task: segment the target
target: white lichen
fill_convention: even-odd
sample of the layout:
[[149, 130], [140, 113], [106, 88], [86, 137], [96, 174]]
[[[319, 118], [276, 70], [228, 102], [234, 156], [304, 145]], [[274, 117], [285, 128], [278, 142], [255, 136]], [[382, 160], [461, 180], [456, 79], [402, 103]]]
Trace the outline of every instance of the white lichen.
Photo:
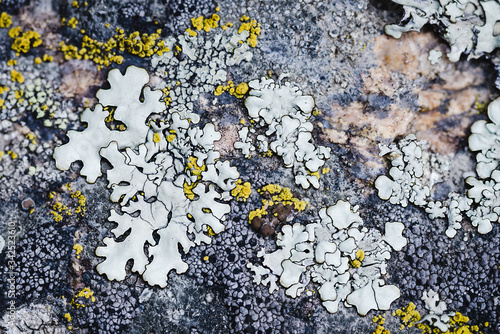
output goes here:
[[[306, 189], [311, 185], [315, 188], [319, 188], [319, 170], [330, 156], [330, 149], [324, 146], [316, 146], [313, 142], [312, 135], [313, 125], [310, 120], [314, 106], [314, 99], [310, 96], [303, 95], [299, 88], [288, 82], [282, 84], [271, 79], [262, 78], [261, 80], [253, 80], [248, 84], [251, 89], [248, 96], [245, 100], [245, 105], [250, 119], [256, 132], [265, 132], [265, 136], [261, 134], [256, 136], [260, 153], [266, 153], [267, 149], [282, 158], [285, 167], [293, 169], [296, 183]], [[240, 132], [240, 141], [235, 142], [234, 147], [238, 149], [242, 149], [242, 153], [247, 157], [254, 146], [249, 138], [248, 130], [243, 132], [244, 127]]]
[[[380, 151], [379, 155], [388, 157], [392, 166], [389, 171], [389, 177], [384, 175], [379, 176], [374, 183], [378, 191], [378, 195], [381, 199], [386, 200], [393, 204], [398, 204], [405, 207], [410, 203], [425, 207], [429, 202], [430, 191], [435, 183], [439, 182], [443, 173], [447, 170], [448, 164], [444, 158], [437, 155], [430, 154], [427, 150], [429, 144], [424, 141], [418, 141], [414, 135], [408, 135], [405, 139], [401, 140], [396, 144], [386, 145], [379, 144]], [[424, 172], [424, 169], [430, 169], [434, 172]]]
[[402, 235], [404, 225], [398, 222], [386, 223], [384, 237], [378, 230], [365, 228], [356, 207], [352, 209], [348, 202], [340, 200], [335, 205], [319, 210], [320, 221], [305, 226], [297, 223], [293, 225], [285, 225], [277, 237], [276, 245], [278, 249], [267, 254], [264, 249], [257, 254], [262, 260], [262, 266], [250, 263], [246, 266], [254, 272], [254, 282], [268, 287], [270, 294], [279, 289], [278, 282], [284, 287], [287, 295], [295, 298], [301, 294], [312, 281], [319, 285], [318, 292], [326, 309], [331, 313], [337, 312], [342, 301], [347, 307], [355, 306], [359, 314], [365, 315], [371, 310], [388, 310], [392, 302], [400, 296], [400, 290], [394, 285], [386, 285], [381, 276], [386, 274], [387, 261], [390, 257], [391, 249], [399, 250], [406, 245], [407, 241]]
[[439, 294], [431, 289], [428, 291], [424, 291], [421, 298], [424, 302], [425, 306], [429, 313], [424, 316], [418, 323], [426, 322], [432, 327], [438, 328], [441, 332], [445, 333], [449, 330], [451, 318], [455, 315], [455, 312], [447, 312], [447, 306], [445, 302], [440, 300]]
[[391, 0], [403, 6], [404, 16], [401, 21], [401, 25], [388, 25], [384, 28], [386, 33], [396, 38], [400, 38], [403, 32], [412, 31], [418, 31], [426, 24], [438, 25], [444, 29], [443, 37], [450, 45], [450, 50], [447, 55], [450, 61], [457, 62], [462, 54], [468, 54], [469, 58], [477, 58], [492, 51], [500, 46], [500, 37], [494, 29], [500, 15], [500, 5], [497, 1], [463, 0]]
[[[187, 253], [192, 246], [211, 242], [210, 235], [224, 231], [223, 221], [230, 208], [225, 202], [239, 177], [238, 171], [227, 162], [218, 161], [219, 153], [213, 150], [214, 142], [222, 137], [211, 122], [202, 127], [195, 126], [181, 113], [164, 110], [166, 106], [161, 102], [162, 92], [145, 87], [150, 78], [145, 70], [131, 66], [123, 76], [117, 69], [109, 72], [110, 89], [98, 91], [97, 96], [99, 103], [93, 111], [87, 108], [81, 117], [88, 125], [84, 131], [68, 131], [69, 142], [55, 149], [54, 156], [57, 168], [68, 169], [73, 161], [83, 161], [83, 167], [80, 172], [90, 182], [94, 182], [101, 174], [100, 162], [104, 157], [112, 167], [106, 171], [108, 186], [112, 191], [110, 199], [121, 204], [121, 212], [112, 210], [108, 220], [118, 225], [111, 231], [114, 236], [103, 239], [104, 246], [96, 248], [96, 255], [106, 258], [97, 267], [97, 271], [112, 280], [123, 280], [126, 275], [126, 263], [133, 259], [132, 271], [141, 274], [150, 285], [166, 286], [168, 273], [173, 269], [179, 274], [185, 272], [188, 267], [181, 257], [181, 253]], [[114, 110], [113, 117], [127, 126], [124, 131], [110, 130], [104, 123], [109, 114], [106, 110]]]

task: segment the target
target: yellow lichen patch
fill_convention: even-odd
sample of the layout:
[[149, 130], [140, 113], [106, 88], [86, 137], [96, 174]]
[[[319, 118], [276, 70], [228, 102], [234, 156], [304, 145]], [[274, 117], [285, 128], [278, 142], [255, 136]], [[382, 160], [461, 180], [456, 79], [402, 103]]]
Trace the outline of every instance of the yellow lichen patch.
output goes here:
[[171, 87], [170, 86], [163, 89], [162, 90], [162, 91], [164, 94], [163, 100], [166, 106], [167, 106], [172, 102], [172, 98], [170, 97], [169, 96]]
[[220, 20], [220, 18], [218, 14], [213, 13], [210, 17], [198, 16], [200, 17], [192, 18], [191, 20], [192, 26], [198, 31], [204, 30], [205, 32], [209, 32], [212, 28], [216, 28], [218, 27], [218, 23]]
[[42, 63], [42, 59], [40, 57], [36, 57], [34, 60], [34, 64], [38, 64], [37, 65]]
[[71, 315], [69, 313], [65, 313], [64, 316], [69, 323], [71, 320]]
[[97, 64], [99, 68], [103, 66], [108, 66], [113, 63], [120, 64], [123, 62], [123, 57], [117, 54], [118, 51], [127, 53], [141, 57], [150, 57], [155, 54], [160, 55], [166, 52], [171, 51], [164, 45], [164, 41], [160, 37], [161, 30], [151, 34], [141, 33], [137, 31], [131, 33], [127, 35], [123, 29], [117, 28], [114, 36], [105, 42], [95, 40], [86, 35], [83, 36], [80, 48], [73, 45], [69, 45], [62, 41], [59, 44], [59, 50], [62, 51], [66, 60], [73, 59], [86, 59], [91, 60]]
[[176, 136], [176, 135], [177, 134], [173, 133], [171, 134], [166, 137], [168, 143], [169, 142], [173, 142], [175, 140]]
[[189, 34], [189, 36], [195, 37], [197, 36], [197, 32], [192, 30], [191, 28], [187, 28], [185, 31]]
[[22, 31], [22, 28], [19, 26], [18, 26], [10, 29], [8, 34], [10, 38], [15, 38], [19, 36]]
[[402, 330], [406, 327], [414, 327], [416, 322], [420, 321], [421, 317], [420, 313], [416, 310], [416, 306], [414, 303], [410, 302], [407, 306], [400, 309], [397, 309], [393, 314], [393, 315], [397, 315], [399, 317], [402, 324], [400, 329]]
[[186, 168], [186, 171], [190, 171], [192, 175], [195, 175], [199, 178], [197, 179], [201, 179], [201, 173], [206, 170], [206, 166], [204, 163], [202, 166], [198, 166], [196, 157], [190, 157], [189, 156], [188, 161]]
[[204, 261], [208, 261], [209, 260], [209, 256], [204, 256], [203, 259]]
[[2, 12], [0, 15], [0, 28], [8, 28], [12, 23], [12, 17], [8, 14], [6, 12]]
[[53, 61], [53, 56], [50, 56], [46, 54], [44, 54], [42, 58], [43, 61], [45, 62], [49, 62]]
[[86, 307], [86, 305], [78, 301], [77, 298], [81, 298], [90, 299], [91, 302], [95, 302], [94, 292], [89, 289], [91, 288], [85, 287], [76, 294], [75, 295], [70, 303], [73, 307], [79, 308], [82, 307]]
[[249, 197], [251, 194], [251, 186], [249, 182], [242, 183], [242, 179], [238, 179], [235, 184], [235, 188], [231, 191], [231, 195], [237, 199], [239, 202], [239, 200], [246, 201]]
[[330, 168], [326, 167], [322, 169], [322, 173], [323, 175], [330, 172]]
[[14, 93], [14, 97], [18, 100], [20, 100], [22, 98], [23, 94], [23, 90], [16, 90]]
[[69, 193], [69, 198], [67, 198], [63, 201], [62, 193], [58, 193], [54, 191], [50, 192], [48, 196], [52, 203], [50, 214], [52, 214], [53, 218], [55, 222], [61, 222], [65, 216], [73, 216], [74, 213], [78, 216], [83, 217], [86, 211], [86, 197], [78, 190], [72, 190], [71, 186], [68, 182], [63, 189], [65, 188]]
[[373, 317], [372, 321], [377, 324], [377, 328], [375, 330], [372, 334], [390, 334], [390, 331], [385, 328], [384, 329], [385, 318], [383, 315], [379, 315]]
[[270, 195], [272, 195], [270, 200], [265, 199], [261, 201], [263, 203], [262, 207], [251, 211], [249, 214], [249, 221], [251, 224], [253, 217], [261, 217], [268, 214], [268, 210], [274, 206], [281, 204], [285, 206], [288, 205], [293, 205], [293, 209], [299, 212], [304, 210], [309, 202], [305, 201], [302, 201], [294, 197], [290, 189], [286, 187], [282, 187], [277, 184], [269, 184], [259, 189], [258, 188], [258, 193], [262, 195], [265, 191]]
[[351, 266], [355, 268], [360, 268], [363, 260], [364, 260], [365, 254], [363, 250], [361, 249], [359, 249], [356, 253], [356, 257], [354, 260], [350, 261]]
[[21, 34], [22, 30], [19, 26], [15, 28], [12, 28], [9, 32], [9, 36], [15, 39], [11, 46], [12, 49], [18, 53], [16, 54], [22, 53], [20, 52], [27, 53], [32, 47], [36, 47], [41, 45], [42, 41], [41, 36], [38, 32], [34, 31], [27, 31]]
[[479, 97], [480, 96], [476, 96], [476, 100], [474, 104], [474, 108], [479, 112], [482, 113], [486, 113], [487, 111], [488, 103], [489, 105], [488, 101], [480, 102]]
[[73, 248], [75, 251], [76, 255], [78, 255], [82, 252], [83, 248], [83, 246], [79, 244], [75, 244], [73, 247]]
[[74, 17], [70, 18], [67, 22], [67, 26], [73, 29], [75, 29], [78, 23], [78, 20]]
[[217, 86], [214, 92], [214, 95], [217, 96], [221, 95], [224, 92], [228, 92], [232, 95], [238, 98], [243, 98], [247, 92], [248, 92], [249, 88], [247, 83], [241, 83], [236, 86], [235, 85], [233, 81], [229, 81], [227, 85], [221, 85]]
[[358, 261], [363, 261], [365, 256], [365, 252], [361, 249], [359, 249], [356, 253], [356, 259], [360, 260]]
[[36, 139], [36, 135], [34, 133], [30, 132], [25, 135], [25, 137], [29, 140], [30, 140], [32, 144], [36, 145], [37, 143]]
[[249, 223], [251, 223], [253, 219], [253, 218], [258, 217], [263, 217], [261, 216], [266, 215], [269, 213], [263, 208], [260, 208], [250, 211], [249, 216]]
[[153, 138], [153, 142], [155, 143], [159, 143], [161, 141], [161, 137], [160, 133], [154, 133]]
[[10, 150], [8, 150], [7, 153], [13, 160], [18, 158], [18, 154]]
[[207, 232], [208, 236], [213, 236], [217, 234], [213, 231], [213, 230], [208, 224], [206, 227], [207, 228]]
[[400, 328], [402, 330], [406, 327], [410, 328], [413, 327], [420, 329], [422, 334], [462, 334], [482, 333], [479, 330], [479, 326], [475, 325], [468, 325], [469, 318], [456, 311], [447, 324], [449, 329], [445, 332], [441, 332], [438, 328], [433, 327], [425, 322], [421, 322], [421, 315], [416, 309], [415, 303], [410, 302], [406, 307], [397, 310], [392, 314], [399, 317], [402, 324]]
[[318, 179], [320, 178], [320, 174], [319, 171], [314, 172], [308, 171], [309, 175], [314, 176], [318, 177], [316, 178]]
[[241, 23], [242, 22], [238, 30], [240, 34], [244, 31], [248, 31], [249, 33], [249, 37], [247, 38], [247, 42], [249, 46], [254, 47], [257, 45], [257, 39], [261, 32], [260, 24], [255, 20], [254, 19], [250, 20], [248, 16], [244, 15], [240, 18]]
[[7, 66], [16, 66], [17, 64], [17, 60], [15, 59], [11, 59], [7, 61]]
[[15, 70], [11, 70], [10, 74], [11, 76], [11, 81], [20, 83], [24, 83], [25, 80], [23, 75], [17, 71]]
[[195, 195], [192, 190], [197, 183], [194, 182], [190, 184], [186, 182], [184, 182], [183, 187], [184, 193], [187, 198], [191, 200], [193, 200], [195, 196]]

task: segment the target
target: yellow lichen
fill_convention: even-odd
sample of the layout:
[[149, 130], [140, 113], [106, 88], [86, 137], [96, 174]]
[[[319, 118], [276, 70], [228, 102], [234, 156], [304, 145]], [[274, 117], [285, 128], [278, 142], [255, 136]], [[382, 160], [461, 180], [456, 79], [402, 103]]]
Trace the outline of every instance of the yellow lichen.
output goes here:
[[69, 313], [65, 313], [64, 316], [69, 323], [71, 320], [71, 315]]
[[197, 32], [192, 30], [191, 28], [188, 28], [185, 30], [190, 36], [195, 37], [197, 36]]
[[10, 38], [15, 38], [19, 36], [22, 31], [22, 28], [19, 26], [18, 26], [10, 29], [8, 34]]
[[208, 236], [213, 236], [217, 234], [213, 231], [213, 230], [208, 224], [206, 227], [207, 228], [207, 232]]
[[12, 49], [18, 53], [16, 54], [23, 53], [27, 53], [32, 47], [36, 47], [41, 45], [42, 41], [41, 36], [38, 32], [34, 31], [27, 31], [21, 34], [22, 30], [19, 26], [15, 28], [12, 28], [9, 32], [9, 36], [15, 39], [11, 46]]
[[83, 248], [83, 246], [79, 244], [75, 244], [73, 247], [73, 248], [75, 251], [76, 255], [78, 255], [82, 252]]
[[307, 201], [302, 201], [294, 197], [290, 189], [276, 184], [269, 184], [257, 190], [261, 194], [266, 191], [268, 194], [273, 195], [270, 201], [266, 199], [262, 200], [262, 207], [254, 210], [249, 213], [249, 220], [250, 224], [254, 217], [261, 217], [268, 214], [267, 209], [278, 204], [289, 205], [293, 205], [294, 209], [300, 212], [301, 211], [305, 210], [308, 203]]
[[20, 83], [24, 83], [25, 80], [23, 75], [17, 71], [15, 70], [11, 70], [10, 74], [11, 76], [11, 81]]
[[196, 184], [194, 182], [190, 184], [186, 182], [184, 182], [183, 187], [184, 193], [187, 198], [191, 200], [193, 200], [195, 196], [195, 195], [192, 190]]
[[7, 153], [13, 160], [18, 158], [18, 154], [10, 150], [8, 150]]
[[116, 28], [116, 34], [106, 42], [97, 41], [86, 35], [83, 36], [80, 48], [73, 45], [69, 45], [62, 41], [59, 44], [59, 50], [62, 51], [66, 60], [73, 59], [87, 59], [92, 61], [100, 66], [97, 67], [108, 66], [113, 63], [120, 64], [123, 62], [123, 56], [117, 54], [118, 51], [128, 53], [142, 58], [146, 57], [150, 57], [155, 54], [160, 55], [171, 50], [164, 45], [164, 41], [160, 38], [161, 30], [151, 34], [141, 33], [137, 31], [127, 34], [120, 28]]
[[89, 289], [91, 288], [85, 287], [76, 294], [75, 295], [70, 303], [73, 307], [79, 308], [82, 307], [86, 307], [86, 305], [77, 301], [77, 298], [81, 298], [90, 299], [91, 302], [95, 302], [96, 298], [94, 296], [94, 292]]
[[257, 209], [250, 211], [249, 216], [249, 222], [250, 224], [255, 217], [262, 217], [263, 215], [267, 215], [268, 213], [265, 209], [261, 208], [257, 208]]
[[168, 142], [173, 142], [176, 137], [176, 136], [175, 134], [171, 134], [169, 135], [168, 135], [166, 139], [167, 139]]
[[254, 19], [250, 20], [248, 16], [244, 15], [240, 18], [241, 23], [242, 22], [238, 30], [240, 34], [244, 31], [248, 31], [249, 33], [249, 37], [248, 37], [246, 42], [247, 42], [249, 46], [254, 47], [257, 45], [257, 39], [261, 32], [260, 24], [255, 20]]
[[155, 143], [159, 143], [161, 140], [161, 135], [158, 133], [154, 133], [153, 138], [153, 142]]
[[44, 54], [42, 58], [43, 61], [45, 62], [49, 62], [53, 61], [53, 56], [50, 56], [46, 54]]
[[237, 199], [239, 202], [239, 200], [246, 201], [249, 197], [251, 194], [251, 186], [249, 182], [242, 183], [242, 179], [238, 179], [235, 184], [235, 188], [231, 191], [231, 195]]
[[73, 29], [75, 29], [77, 24], [78, 24], [78, 20], [74, 17], [73, 17], [69, 19], [67, 23], [67, 26]]
[[243, 98], [247, 92], [248, 92], [249, 88], [247, 83], [241, 83], [236, 86], [235, 85], [233, 81], [228, 81], [228, 85], [221, 85], [217, 86], [214, 92], [214, 95], [217, 96], [221, 95], [224, 92], [229, 92], [229, 94], [234, 96], [238, 98]]
[[201, 16], [194, 18], [191, 19], [191, 23], [194, 28], [198, 31], [205, 30], [203, 31], [208, 32], [213, 28], [217, 28], [220, 18], [218, 14], [213, 13], [210, 17], [205, 18], [204, 16]]
[[12, 23], [12, 17], [8, 14], [6, 12], [2, 12], [0, 16], [0, 28], [8, 28]]
[[421, 315], [416, 309], [415, 303], [410, 302], [406, 307], [397, 310], [392, 314], [400, 317], [401, 325], [400, 329], [402, 330], [406, 327], [410, 328], [415, 327], [419, 329], [422, 334], [430, 334], [434, 333], [445, 334], [464, 334], [481, 333], [479, 330], [479, 326], [466, 324], [469, 322], [469, 318], [456, 311], [447, 324], [449, 329], [445, 332], [441, 332], [438, 328], [435, 328], [425, 322], [421, 322]]

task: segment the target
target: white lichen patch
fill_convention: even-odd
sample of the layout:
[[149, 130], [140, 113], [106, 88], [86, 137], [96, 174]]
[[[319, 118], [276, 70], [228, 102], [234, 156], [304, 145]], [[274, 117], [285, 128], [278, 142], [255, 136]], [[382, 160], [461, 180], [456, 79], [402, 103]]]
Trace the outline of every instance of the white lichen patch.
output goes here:
[[380, 198], [394, 204], [398, 204], [405, 207], [410, 203], [423, 208], [431, 219], [442, 218], [448, 218], [448, 227], [445, 232], [447, 236], [451, 238], [455, 236], [457, 230], [462, 227], [463, 212], [469, 210], [472, 201], [468, 198], [453, 192], [449, 193], [447, 198], [441, 201], [437, 200], [431, 200], [431, 190], [435, 184], [442, 181], [444, 175], [449, 167], [449, 161], [443, 156], [429, 152], [429, 144], [424, 141], [418, 141], [414, 135], [410, 135], [396, 144], [387, 145], [379, 145], [380, 155], [388, 157], [392, 166], [389, 171], [389, 176], [381, 175], [376, 179], [375, 184]]
[[444, 333], [448, 331], [450, 327], [450, 322], [452, 318], [455, 314], [455, 312], [447, 312], [447, 307], [445, 302], [440, 300], [439, 293], [432, 290], [424, 291], [421, 298], [424, 302], [425, 306], [429, 313], [423, 317], [419, 322], [425, 322], [429, 324], [429, 326], [434, 327], [438, 329]]
[[499, 122], [500, 118], [500, 100], [498, 99], [489, 104], [488, 113], [491, 123], [481, 120], [474, 123], [471, 129], [472, 134], [469, 138], [469, 146], [472, 151], [478, 151], [476, 158], [476, 169], [477, 177], [470, 176], [465, 179], [465, 183], [471, 187], [466, 194], [459, 194], [455, 192], [450, 192], [445, 200], [430, 200], [430, 192], [433, 185], [441, 180], [443, 174], [449, 166], [445, 159], [435, 154], [429, 153], [426, 149], [428, 145], [411, 135], [398, 143], [387, 146], [380, 144], [381, 156], [388, 156], [392, 166], [388, 173], [390, 177], [383, 175], [379, 176], [375, 182], [379, 197], [384, 200], [388, 200], [393, 204], [399, 204], [405, 207], [409, 203], [424, 208], [430, 219], [447, 218], [448, 226], [445, 233], [448, 237], [453, 238], [461, 227], [464, 216], [468, 216], [473, 226], [477, 227], [479, 233], [484, 234], [489, 233], [493, 228], [492, 223], [500, 221], [500, 173], [498, 169], [500, 158], [499, 134], [500, 130]]
[[412, 31], [418, 31], [427, 23], [443, 27], [444, 32], [443, 37], [450, 45], [450, 50], [447, 55], [450, 61], [457, 62], [462, 54], [468, 54], [470, 58], [477, 58], [492, 51], [500, 46], [500, 37], [494, 29], [500, 15], [500, 4], [496, 1], [462, 0], [428, 0], [424, 1], [406, 0], [391, 0], [396, 3], [402, 5], [405, 13], [400, 25], [388, 25], [384, 28], [386, 33], [396, 38], [400, 37], [403, 32]]
[[429, 203], [430, 192], [434, 184], [438, 183], [442, 180], [442, 176], [447, 170], [449, 164], [444, 157], [436, 154], [431, 154], [428, 150], [429, 144], [424, 141], [418, 141], [414, 135], [409, 135], [404, 139], [395, 144], [386, 145], [380, 144], [380, 156], [386, 156], [390, 161], [392, 166], [389, 171], [389, 176], [382, 175], [377, 178], [375, 182], [379, 197], [384, 200], [388, 200], [393, 204], [398, 204], [405, 207], [410, 203], [424, 207]]
[[259, 80], [253, 80], [248, 84], [251, 89], [248, 96], [245, 100], [245, 105], [248, 111], [248, 115], [253, 125], [249, 127], [244, 127], [239, 131], [240, 141], [234, 143], [234, 148], [241, 149], [246, 158], [250, 157], [250, 152], [256, 150], [260, 153], [265, 154], [271, 152], [281, 157], [286, 168], [293, 168], [296, 183], [306, 189], [311, 185], [315, 188], [319, 188], [319, 170], [330, 156], [330, 148], [323, 146], [317, 146], [313, 143], [312, 136], [313, 125], [310, 120], [315, 103], [311, 96], [303, 95], [299, 88], [288, 82], [283, 84], [272, 79], [263, 78]]
[[384, 236], [378, 230], [363, 228], [363, 222], [357, 211], [357, 207], [352, 208], [348, 202], [340, 200], [335, 205], [319, 210], [320, 221], [303, 226], [297, 223], [293, 225], [285, 225], [277, 237], [277, 250], [267, 253], [263, 249], [257, 254], [262, 260], [261, 266], [250, 263], [246, 265], [254, 272], [254, 282], [268, 287], [271, 294], [279, 288], [278, 283], [284, 287], [287, 295], [295, 298], [303, 292], [310, 283], [314, 283], [326, 309], [331, 313], [336, 313], [341, 302], [348, 307], [355, 306], [359, 315], [365, 315], [371, 310], [388, 310], [393, 301], [400, 297], [400, 291], [395, 285], [386, 285], [381, 276], [386, 274], [387, 260], [390, 259], [392, 249], [399, 250], [406, 245], [406, 239], [402, 234], [405, 225], [398, 222], [386, 223]]
[[[106, 172], [108, 186], [112, 191], [110, 199], [121, 204], [121, 212], [112, 210], [108, 220], [118, 225], [112, 230], [114, 236], [103, 239], [104, 246], [96, 248], [96, 255], [106, 259], [97, 266], [97, 271], [112, 280], [123, 280], [126, 276], [126, 263], [133, 259], [132, 271], [141, 274], [150, 285], [166, 286], [168, 273], [173, 269], [179, 274], [185, 272], [188, 267], [181, 257], [181, 253], [187, 253], [192, 246], [211, 242], [210, 235], [223, 232], [225, 215], [231, 210], [226, 202], [240, 174], [227, 162], [219, 162], [219, 153], [213, 150], [214, 142], [222, 137], [210, 122], [202, 126], [195, 126], [187, 119], [187, 115], [170, 111], [165, 113], [165, 104], [161, 102], [162, 92], [145, 87], [150, 78], [145, 70], [131, 66], [123, 76], [117, 69], [109, 71], [110, 89], [98, 91], [97, 96], [99, 103], [94, 110], [86, 109], [82, 115], [82, 121], [87, 122], [87, 128], [81, 132], [73, 131], [68, 132], [69, 142], [55, 149], [54, 156], [59, 169], [68, 169], [73, 161], [83, 161], [83, 167], [80, 173], [93, 183], [101, 174], [100, 162], [104, 157], [113, 167]], [[111, 113], [105, 110], [113, 110], [113, 118], [125, 124], [126, 130], [111, 130], [106, 126], [105, 119]]]

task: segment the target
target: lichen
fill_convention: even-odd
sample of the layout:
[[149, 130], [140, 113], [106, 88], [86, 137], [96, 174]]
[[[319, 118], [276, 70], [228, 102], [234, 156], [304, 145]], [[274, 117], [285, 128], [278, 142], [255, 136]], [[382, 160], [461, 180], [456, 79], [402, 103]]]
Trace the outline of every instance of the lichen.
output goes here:
[[478, 58], [493, 51], [500, 46], [500, 38], [495, 32], [494, 28], [500, 13], [500, 4], [495, 1], [463, 0], [428, 0], [424, 1], [406, 0], [391, 0], [395, 3], [402, 5], [404, 10], [404, 15], [399, 26], [395, 24], [385, 26], [385, 32], [396, 38], [400, 38], [401, 34], [408, 31], [418, 31], [426, 24], [438, 25], [444, 28], [441, 36], [451, 45], [448, 54], [448, 59], [453, 62], [459, 61], [461, 54], [468, 54], [469, 59]]
[[[369, 230], [363, 226], [363, 222], [357, 211], [357, 207], [351, 208], [348, 202], [340, 200], [335, 205], [319, 210], [320, 221], [303, 226], [298, 223], [283, 226], [282, 230], [277, 236], [276, 244], [279, 248], [270, 254], [262, 250], [256, 255], [262, 259], [262, 266], [251, 263], [246, 264], [254, 273], [254, 282], [269, 287], [270, 294], [279, 289], [278, 282], [284, 287], [286, 295], [296, 298], [301, 294], [312, 281], [319, 285], [318, 292], [324, 306], [331, 313], [337, 313], [340, 301], [355, 307], [360, 315], [365, 315], [372, 309], [388, 310], [393, 301], [401, 295], [399, 289], [393, 285], [385, 285], [382, 277], [386, 272], [386, 260], [390, 258], [391, 247], [399, 251], [406, 243], [406, 239], [401, 235], [405, 225], [397, 222], [385, 224], [385, 237], [376, 230]], [[352, 265], [353, 261], [357, 261], [357, 265]]]
[[[166, 286], [168, 273], [173, 269], [179, 274], [187, 271], [187, 264], [181, 259], [181, 252], [187, 253], [190, 248], [201, 243], [211, 243], [211, 234], [218, 234], [224, 230], [223, 219], [231, 208], [225, 203], [240, 174], [227, 162], [218, 161], [219, 153], [213, 150], [214, 144], [221, 136], [210, 122], [203, 127], [192, 126], [189, 121], [177, 112], [164, 112], [165, 106], [160, 100], [163, 92], [143, 86], [150, 80], [146, 71], [132, 66], [123, 75], [116, 69], [109, 72], [110, 89], [98, 91], [96, 95], [99, 102], [94, 111], [86, 108], [81, 119], [89, 124], [84, 131], [68, 131], [69, 142], [54, 149], [54, 156], [57, 168], [68, 169], [74, 161], [81, 160], [83, 164], [80, 174], [87, 177], [87, 182], [94, 182], [101, 175], [100, 162], [104, 157], [113, 167], [106, 172], [111, 201], [120, 202], [122, 214], [113, 209], [108, 220], [119, 225], [112, 230], [114, 237], [103, 238], [104, 245], [96, 248], [96, 255], [105, 258], [97, 267], [97, 271], [112, 280], [123, 280], [126, 275], [126, 263], [133, 259], [132, 271], [141, 274], [150, 285]], [[114, 119], [122, 122], [125, 126], [125, 131], [107, 129], [105, 107], [112, 107]], [[176, 134], [172, 141], [166, 140], [172, 131]], [[154, 239], [153, 234], [159, 235], [159, 240]], [[186, 184], [190, 193], [186, 194]], [[140, 95], [145, 97], [141, 102]]]
[[[234, 143], [235, 149], [241, 149], [245, 157], [249, 158], [251, 150], [263, 153], [270, 151], [281, 157], [285, 167], [292, 168], [295, 176], [295, 183], [306, 189], [310, 187], [319, 188], [319, 170], [330, 156], [330, 148], [323, 146], [315, 146], [312, 140], [313, 125], [310, 120], [314, 105], [314, 99], [310, 96], [304, 96], [299, 88], [288, 82], [282, 84], [271, 79], [262, 78], [261, 80], [254, 80], [247, 83], [250, 88], [249, 95], [245, 100], [248, 116], [253, 125], [249, 127], [243, 126], [239, 131], [240, 140]], [[264, 131], [265, 135], [253, 135]], [[259, 147], [255, 147], [257, 141]]]

